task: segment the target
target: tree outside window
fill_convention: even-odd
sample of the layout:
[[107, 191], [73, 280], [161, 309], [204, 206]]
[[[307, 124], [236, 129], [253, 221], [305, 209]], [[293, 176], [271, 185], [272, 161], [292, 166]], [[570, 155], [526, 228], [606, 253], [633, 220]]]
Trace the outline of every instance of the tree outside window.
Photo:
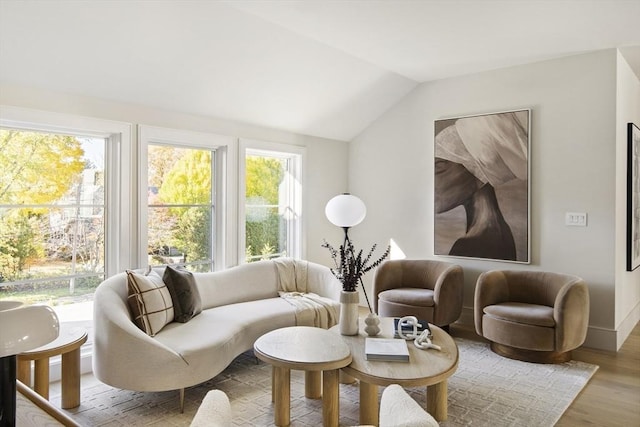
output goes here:
[[213, 154], [211, 150], [185, 148], [161, 145], [148, 145], [148, 249], [150, 265], [177, 264], [188, 265], [190, 269], [197, 271], [209, 271], [212, 266], [213, 252], [212, 248], [213, 236], [212, 222], [213, 214]]
[[294, 190], [295, 180], [292, 175], [292, 155], [247, 150], [245, 176], [245, 261], [249, 262], [285, 256], [294, 256], [293, 239], [299, 238], [292, 225], [298, 220], [293, 207], [295, 200]]
[[54, 302], [57, 298], [76, 293], [91, 292], [104, 276], [104, 160], [105, 140], [101, 138], [83, 137], [0, 128], [0, 298], [22, 299], [27, 302]]

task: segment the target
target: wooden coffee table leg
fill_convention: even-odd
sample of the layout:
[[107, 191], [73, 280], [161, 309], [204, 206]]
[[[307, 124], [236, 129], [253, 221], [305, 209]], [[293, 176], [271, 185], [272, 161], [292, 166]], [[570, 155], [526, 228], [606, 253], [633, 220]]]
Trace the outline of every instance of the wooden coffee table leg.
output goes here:
[[323, 399], [323, 427], [339, 427], [339, 370], [329, 370], [322, 373]]
[[49, 400], [49, 357], [34, 360], [34, 390], [45, 399]]
[[447, 380], [433, 385], [427, 386], [427, 392], [426, 401], [427, 411], [439, 422], [446, 421], [448, 416], [447, 409]]
[[21, 360], [18, 356], [17, 365], [17, 379], [19, 380], [28, 387], [32, 388], [31, 379], [31, 360]]
[[361, 380], [359, 388], [360, 397], [360, 424], [365, 425], [373, 425], [377, 426], [379, 423], [379, 413], [378, 390], [378, 386], [376, 385], [367, 383]]
[[322, 397], [322, 371], [305, 371], [305, 397], [313, 399], [318, 399]]
[[275, 403], [275, 399], [276, 391], [275, 389], [276, 385], [275, 375], [276, 369], [275, 367], [272, 367], [272, 393], [271, 402], [274, 403]]
[[356, 378], [345, 373], [341, 370], [340, 373], [340, 380], [339, 380], [341, 384], [352, 384], [356, 382]]
[[289, 426], [290, 422], [290, 370], [286, 368], [274, 367], [274, 386], [273, 390], [275, 394], [274, 421], [276, 426], [283, 427]]
[[62, 354], [61, 361], [61, 390], [62, 394], [61, 401], [61, 407], [64, 409], [74, 408], [80, 405], [80, 347], [76, 349]]

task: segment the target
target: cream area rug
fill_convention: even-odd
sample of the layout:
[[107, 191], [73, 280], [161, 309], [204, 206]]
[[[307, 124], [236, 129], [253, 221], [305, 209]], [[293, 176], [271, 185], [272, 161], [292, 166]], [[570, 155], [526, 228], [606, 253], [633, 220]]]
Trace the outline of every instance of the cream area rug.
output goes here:
[[[449, 417], [441, 426], [553, 426], [597, 370], [597, 366], [575, 361], [557, 365], [543, 365], [510, 360], [492, 353], [487, 344], [464, 339], [456, 338], [460, 353], [458, 371], [449, 379], [448, 388]], [[213, 379], [185, 391], [185, 413], [179, 414], [178, 392], [134, 392], [121, 390], [99, 383], [82, 390], [81, 407], [65, 411], [82, 426], [188, 426], [206, 392], [211, 389], [222, 389], [230, 398], [235, 426], [273, 426], [273, 406], [271, 402], [271, 367], [255, 358], [250, 351], [238, 357], [225, 371]], [[305, 399], [304, 394], [304, 373], [299, 371], [291, 371], [291, 426], [322, 426], [322, 408], [320, 400]], [[346, 426], [358, 425], [358, 385], [340, 384], [340, 424]], [[425, 387], [406, 389], [424, 408], [425, 402]], [[57, 405], [56, 398], [52, 396], [52, 402]]]

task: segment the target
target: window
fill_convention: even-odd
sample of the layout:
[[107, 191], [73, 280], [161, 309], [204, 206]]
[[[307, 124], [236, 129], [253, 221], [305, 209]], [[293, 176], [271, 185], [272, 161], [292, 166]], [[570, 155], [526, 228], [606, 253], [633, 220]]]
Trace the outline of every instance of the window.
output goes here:
[[104, 207], [104, 157], [106, 141], [102, 138], [43, 133], [12, 129], [0, 129], [0, 226], [0, 283], [10, 295], [12, 289], [22, 294], [25, 289], [30, 291], [32, 301], [40, 302], [68, 294], [90, 293], [103, 280], [105, 255], [104, 248], [105, 222]]
[[211, 271], [213, 263], [214, 222], [215, 208], [214, 202], [215, 198], [212, 177], [216, 175], [213, 169], [216, 151], [161, 145], [148, 145], [148, 253], [150, 265], [183, 264], [197, 271]]
[[144, 261], [141, 265], [162, 265], [175, 264], [182, 265], [193, 271], [211, 271], [215, 269], [218, 252], [222, 251], [225, 219], [220, 209], [222, 204], [224, 159], [228, 138], [214, 135], [141, 126], [142, 144], [141, 182], [145, 183], [141, 189], [142, 214], [141, 231], [144, 230]]
[[[75, 119], [68, 116], [25, 111], [3, 107], [0, 131], [0, 299], [16, 299], [28, 303], [46, 303], [53, 305], [91, 299], [93, 291], [106, 275], [120, 268], [121, 260], [118, 254], [120, 242], [118, 222], [125, 218], [120, 201], [119, 186], [113, 183], [129, 181], [126, 172], [120, 175], [120, 165], [126, 165], [129, 160], [123, 145], [128, 146], [130, 129], [126, 125], [89, 119]], [[126, 225], [123, 232], [128, 233]]]
[[244, 157], [243, 189], [244, 195], [244, 203], [241, 210], [244, 218], [241, 222], [243, 230], [244, 261], [249, 262], [280, 257], [288, 257], [299, 258], [303, 257], [301, 208], [302, 188], [302, 148], [249, 141], [243, 141], [242, 146]]

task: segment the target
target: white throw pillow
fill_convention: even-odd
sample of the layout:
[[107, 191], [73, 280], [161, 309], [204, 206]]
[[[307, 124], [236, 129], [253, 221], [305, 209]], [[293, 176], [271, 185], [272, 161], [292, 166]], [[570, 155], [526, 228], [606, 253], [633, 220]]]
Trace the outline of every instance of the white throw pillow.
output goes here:
[[169, 291], [162, 279], [156, 272], [152, 270], [145, 275], [133, 271], [127, 270], [128, 280], [128, 303], [134, 322], [138, 327], [149, 335], [154, 336], [167, 324], [173, 321], [174, 317], [174, 311], [171, 296]]

